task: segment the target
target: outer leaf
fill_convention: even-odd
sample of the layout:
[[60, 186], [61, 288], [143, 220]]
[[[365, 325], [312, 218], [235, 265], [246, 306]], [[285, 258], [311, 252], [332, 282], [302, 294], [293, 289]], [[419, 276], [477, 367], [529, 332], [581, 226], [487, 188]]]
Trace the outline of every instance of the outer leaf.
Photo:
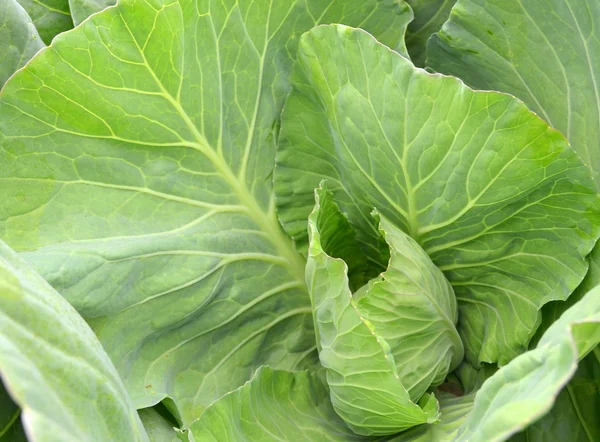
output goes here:
[[37, 52], [44, 46], [38, 33], [30, 18], [25, 11], [16, 0], [4, 0], [0, 5], [0, 89], [5, 82], [16, 70], [20, 68]]
[[457, 0], [406, 0], [412, 8], [414, 15], [414, 19], [409, 25], [406, 37], [406, 45], [411, 58], [414, 64], [420, 67], [425, 66], [426, 52], [426, 43], [432, 34], [440, 30], [445, 21], [448, 19], [451, 10]]
[[537, 348], [518, 357], [502, 368], [484, 383], [476, 396], [473, 410], [461, 428], [456, 441], [500, 441], [523, 429], [533, 421], [547, 413], [551, 408], [559, 391], [564, 387], [576, 371], [578, 360], [600, 342], [600, 286], [585, 295], [582, 300], [569, 309], [549, 328], [540, 341]]
[[70, 10], [75, 26], [79, 25], [80, 23], [91, 15], [116, 4], [116, 0], [69, 0], [69, 6]]
[[[330, 219], [342, 217], [329, 192], [318, 188], [315, 192], [316, 206], [309, 218], [310, 246], [306, 274], [307, 282], [311, 296], [320, 360], [326, 371], [332, 404], [335, 410], [355, 433], [363, 435], [380, 435], [391, 434], [424, 423], [436, 421], [438, 417], [437, 403], [432, 395], [425, 395], [422, 400], [423, 410], [413, 402], [399, 375], [394, 357], [386, 340], [378, 334], [377, 324], [372, 324], [354, 299], [348, 285], [348, 268], [344, 261], [330, 256], [323, 246], [331, 241], [320, 233], [328, 231], [324, 228]], [[358, 303], [370, 296], [368, 292]]]
[[147, 441], [148, 439], [140, 420], [113, 365], [92, 331], [74, 309], [38, 275], [34, 272], [4, 244], [0, 242], [0, 361], [0, 374], [5, 385], [14, 400], [22, 408], [21, 417], [29, 438], [38, 441]]
[[382, 278], [373, 283], [357, 303], [358, 312], [374, 327], [376, 334], [387, 342], [398, 369], [398, 375], [413, 401], [417, 401], [431, 386], [436, 386], [442, 383], [450, 371], [454, 370], [463, 360], [464, 352], [462, 341], [455, 327], [458, 319], [456, 300], [453, 289], [440, 271], [416, 242], [397, 228], [385, 217], [377, 215], [380, 220], [379, 230], [389, 245], [391, 256], [387, 271], [382, 274]]
[[401, 39], [408, 19], [408, 6], [391, 0], [286, 1], [126, 0], [90, 18], [73, 31], [62, 35], [7, 84], [0, 96], [0, 174], [0, 234], [31, 263], [89, 320], [116, 365], [137, 407], [148, 407], [171, 395], [186, 427], [215, 399], [245, 383], [261, 364], [293, 370], [315, 362], [312, 317], [304, 282], [304, 263], [280, 227], [275, 215], [271, 181], [279, 114], [289, 88], [288, 79], [300, 34], [319, 22], [344, 22], [362, 26], [395, 47]]
[[510, 441], [547, 442], [561, 442], [565, 441], [582, 442], [592, 442], [600, 440], [600, 423], [597, 418], [600, 414], [600, 350], [597, 346], [594, 351], [581, 361], [574, 376], [558, 396], [554, 405], [548, 414], [538, 421], [529, 426], [525, 431], [516, 435]]
[[303, 36], [293, 90], [286, 105], [275, 179], [281, 221], [302, 248], [307, 242], [302, 221], [309, 212], [312, 189], [325, 177], [350, 222], [358, 229], [365, 253], [377, 260], [371, 246], [378, 232], [367, 214], [376, 206], [388, 219], [415, 239], [454, 286], [461, 318], [459, 328], [470, 363], [497, 362], [503, 364], [524, 351], [539, 322], [538, 310], [548, 301], [566, 298], [581, 281], [588, 267], [585, 260], [598, 234], [597, 198], [589, 174], [563, 137], [512, 97], [494, 92], [474, 92], [456, 79], [424, 72], [362, 31], [335, 26], [317, 28]]
[[42, 39], [46, 44], [50, 44], [52, 40], [56, 35], [72, 28], [73, 24], [69, 9], [69, 0], [17, 0], [27, 12], [33, 21]]
[[288, 372], [261, 367], [247, 384], [223, 397], [206, 409], [201, 418], [192, 424], [191, 430], [196, 441], [234, 442], [284, 440], [292, 440], [300, 442], [327, 441], [358, 441], [364, 439], [352, 433], [332, 408], [328, 395], [327, 387], [321, 376], [305, 372]]
[[459, 0], [443, 30], [428, 44], [428, 65], [438, 71], [458, 76], [474, 87], [504, 91], [516, 95], [554, 127], [562, 131], [593, 172], [599, 190], [600, 186], [600, 80], [600, 40], [596, 31], [600, 28], [600, 1], [528, 0]]

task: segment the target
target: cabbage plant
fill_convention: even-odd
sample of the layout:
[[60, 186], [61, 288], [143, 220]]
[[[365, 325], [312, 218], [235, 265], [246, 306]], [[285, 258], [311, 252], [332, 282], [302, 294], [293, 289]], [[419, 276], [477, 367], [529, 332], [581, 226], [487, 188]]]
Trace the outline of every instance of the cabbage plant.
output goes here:
[[598, 197], [598, 83], [600, 2], [501, 0], [1, 0], [0, 5], [0, 431], [0, 441], [446, 441], [557, 440], [592, 441], [600, 439], [600, 269], [600, 209]]

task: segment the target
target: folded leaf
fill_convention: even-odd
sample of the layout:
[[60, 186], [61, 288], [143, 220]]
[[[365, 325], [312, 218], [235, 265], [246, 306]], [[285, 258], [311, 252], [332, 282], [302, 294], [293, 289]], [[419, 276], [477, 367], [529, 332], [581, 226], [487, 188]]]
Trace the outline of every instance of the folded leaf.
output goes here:
[[458, 301], [460, 317], [459, 328], [468, 359], [474, 366], [484, 362], [505, 363], [524, 351], [539, 323], [538, 309], [551, 300], [565, 299], [582, 280], [588, 267], [585, 259], [598, 235], [597, 195], [588, 171], [563, 138], [516, 99], [497, 92], [474, 92], [457, 79], [424, 72], [362, 31], [340, 26], [315, 27], [301, 39], [298, 67], [293, 77], [294, 88], [284, 110], [275, 181], [280, 220], [301, 247], [306, 247], [306, 232], [302, 223], [311, 209], [312, 190], [323, 178], [356, 230], [364, 252], [372, 261], [380, 258], [373, 246], [379, 233], [369, 215], [373, 207], [418, 242], [452, 284]]
[[392, 46], [398, 45], [408, 21], [408, 5], [391, 0], [300, 1], [122, 0], [117, 6], [92, 16], [76, 29], [60, 36], [6, 85], [0, 97], [0, 235], [68, 299], [92, 325], [118, 369], [137, 407], [147, 407], [171, 396], [186, 427], [214, 400], [246, 382], [261, 364], [292, 370], [316, 363], [310, 302], [304, 284], [304, 262], [277, 222], [271, 180], [280, 112], [290, 87], [288, 81], [299, 36], [317, 23], [342, 22], [363, 26]]
[[[420, 424], [437, 421], [438, 417], [437, 402], [431, 394], [422, 395], [431, 384], [444, 378], [451, 367], [462, 359], [462, 346], [454, 328], [456, 308], [451, 299], [444, 299], [453, 295], [441, 273], [434, 267], [417, 245], [381, 217], [381, 228], [390, 247], [392, 256], [388, 270], [356, 300], [350, 291], [347, 265], [343, 260], [330, 255], [337, 249], [332, 243], [335, 239], [345, 241], [347, 237], [340, 235], [331, 238], [332, 230], [327, 227], [334, 219], [337, 230], [352, 229], [348, 223], [344, 226], [339, 220], [344, 219], [328, 191], [322, 187], [315, 191], [316, 205], [309, 218], [310, 244], [306, 276], [312, 303], [320, 360], [326, 371], [333, 407], [353, 431], [362, 435], [379, 435], [392, 434]], [[421, 327], [413, 328], [416, 322]], [[418, 264], [410, 260], [420, 260]]]
[[[502, 441], [524, 428], [547, 413], [553, 405], [558, 394], [575, 373], [579, 360], [600, 342], [600, 286], [588, 293], [577, 303], [563, 314], [546, 332], [536, 348], [518, 357], [502, 368], [485, 382], [477, 393], [472, 411], [458, 433], [456, 441]], [[570, 440], [575, 435], [568, 435]]]
[[69, 0], [17, 0], [26, 11], [33, 21], [42, 39], [46, 44], [50, 44], [54, 37], [58, 34], [73, 28], [73, 23], [69, 9]]
[[31, 19], [23, 8], [19, 4], [16, 0], [4, 0], [0, 5], [0, 89], [5, 82], [16, 70], [20, 68], [36, 53], [45, 46], [44, 45]]
[[405, 234], [384, 217], [377, 214], [380, 224], [379, 229], [389, 246], [391, 256], [387, 270], [381, 275], [381, 279], [372, 283], [356, 303], [358, 311], [373, 327], [376, 334], [387, 342], [398, 369], [398, 375], [413, 401], [418, 401], [428, 388], [442, 383], [450, 371], [454, 370], [463, 360], [464, 348], [456, 327], [458, 316], [456, 300], [453, 289], [442, 273], [414, 240]]
[[228, 394], [209, 406], [200, 418], [191, 425], [191, 431], [196, 442], [246, 442], [281, 440], [292, 440], [300, 442], [327, 441], [360, 441], [364, 439], [354, 434], [335, 413], [330, 403], [326, 384], [320, 375], [307, 372], [287, 372], [262, 366], [256, 373], [252, 379], [239, 389]]
[[0, 242], [0, 356], [0, 375], [10, 395], [21, 408], [21, 418], [29, 439], [39, 441], [110, 441], [115, 440], [144, 441], [148, 439], [138, 415], [112, 363], [90, 328], [71, 306], [2, 242]]

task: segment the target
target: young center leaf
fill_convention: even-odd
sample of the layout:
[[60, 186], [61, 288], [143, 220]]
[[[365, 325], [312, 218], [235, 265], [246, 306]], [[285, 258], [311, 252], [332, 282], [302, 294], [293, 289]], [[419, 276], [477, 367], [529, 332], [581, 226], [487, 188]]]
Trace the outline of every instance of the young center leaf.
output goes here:
[[[149, 441], [139, 417], [115, 368], [91, 329], [69, 303], [4, 244], [0, 243], [0, 377], [13, 400], [22, 408], [20, 418], [29, 440], [52, 441]], [[3, 423], [14, 425], [14, 420]], [[7, 424], [7, 431], [12, 431]]]
[[379, 215], [379, 228], [390, 248], [390, 260], [386, 271], [353, 294], [349, 286], [349, 268], [337, 252], [353, 239], [350, 234], [341, 234], [354, 230], [332, 199], [332, 194], [322, 186], [315, 191], [316, 206], [309, 218], [310, 243], [306, 276], [312, 303], [320, 361], [325, 369], [334, 409], [356, 433], [369, 436], [392, 434], [420, 424], [435, 422], [439, 418], [436, 399], [426, 392], [430, 387], [440, 384], [451, 370], [457, 367], [463, 357], [463, 346], [456, 329], [457, 309], [452, 288], [444, 277], [414, 240], [399, 230], [384, 217]]
[[390, 45], [399, 46], [410, 15], [407, 5], [394, 0], [342, 1], [261, 0], [249, 2], [200, 0], [123, 0], [56, 39], [5, 86], [0, 97], [0, 236], [48, 279], [91, 324], [116, 365], [137, 407], [148, 407], [168, 396], [173, 398], [186, 427], [209, 403], [246, 382], [261, 364], [292, 370], [315, 362], [311, 308], [304, 282], [304, 264], [277, 221], [271, 182], [280, 112], [290, 87], [288, 79], [300, 34], [319, 23], [342, 22], [364, 27]]
[[474, 366], [486, 361], [504, 364], [525, 350], [539, 323], [539, 309], [550, 300], [565, 299], [584, 278], [588, 265], [585, 259], [598, 237], [597, 197], [590, 174], [561, 134], [549, 126], [513, 97], [497, 92], [474, 92], [456, 78], [428, 74], [363, 31], [341, 26], [321, 26], [302, 36], [292, 90], [284, 111], [275, 178], [279, 216], [285, 228], [295, 238], [299, 248], [306, 249], [307, 237], [304, 220], [311, 209], [313, 189], [323, 178], [356, 231], [363, 251], [371, 261], [381, 260], [375, 239], [380, 235], [369, 214], [375, 206], [384, 217], [415, 240], [451, 282], [458, 301], [460, 321], [458, 325], [468, 359]]

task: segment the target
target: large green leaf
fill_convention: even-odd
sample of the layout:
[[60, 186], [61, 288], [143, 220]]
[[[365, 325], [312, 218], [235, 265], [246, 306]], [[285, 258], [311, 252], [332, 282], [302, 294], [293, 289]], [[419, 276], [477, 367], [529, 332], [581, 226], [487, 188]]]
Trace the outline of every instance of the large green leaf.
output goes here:
[[426, 43], [432, 34], [440, 30], [445, 21], [448, 19], [450, 12], [457, 0], [406, 0], [412, 8], [414, 15], [414, 20], [409, 24], [406, 37], [406, 46], [412, 60], [416, 65], [421, 67], [425, 64], [426, 54]]
[[91, 329], [70, 305], [3, 243], [0, 241], [0, 356], [0, 375], [8, 391], [16, 403], [22, 408], [21, 418], [29, 438], [38, 441], [144, 441], [148, 439], [138, 415], [112, 363]]
[[416, 240], [451, 282], [458, 300], [460, 317], [459, 328], [470, 363], [507, 362], [525, 350], [539, 322], [538, 310], [548, 301], [566, 298], [582, 280], [589, 265], [585, 260], [597, 237], [599, 224], [596, 193], [589, 172], [563, 138], [517, 100], [502, 93], [473, 91], [455, 78], [427, 74], [362, 31], [339, 26], [316, 28], [304, 36], [300, 45], [298, 67], [293, 78], [294, 87], [284, 110], [275, 180], [280, 219], [300, 248], [306, 248], [305, 218], [311, 209], [313, 188], [324, 178], [351, 223], [357, 228], [364, 252], [375, 262], [380, 254], [374, 246], [378, 232], [369, 215], [373, 207]]
[[76, 26], [91, 15], [116, 4], [116, 0], [69, 0], [69, 6], [73, 21]]
[[42, 39], [46, 44], [50, 44], [53, 39], [56, 35], [72, 28], [73, 24], [69, 9], [69, 0], [17, 0], [27, 12], [33, 21]]
[[[417, 425], [437, 421], [438, 413], [435, 397], [424, 393], [430, 386], [439, 384], [462, 360], [463, 348], [455, 328], [456, 316], [456, 301], [447, 281], [416, 243], [396, 228], [382, 216], [379, 228], [389, 245], [391, 255], [388, 270], [353, 296], [349, 288], [348, 267], [342, 259], [332, 254], [337, 248], [331, 243], [348, 240], [338, 231], [352, 229], [333, 201], [331, 193], [322, 187], [316, 190], [316, 206], [309, 218], [310, 245], [306, 276], [312, 303], [320, 360], [326, 371], [334, 409], [356, 433], [366, 435], [382, 435], [395, 433]], [[335, 224], [336, 230], [327, 227]]]
[[248, 442], [282, 440], [293, 440], [298, 442], [329, 441], [359, 441], [364, 439], [352, 433], [332, 408], [328, 395], [327, 386], [320, 375], [307, 372], [287, 372], [262, 366], [248, 383], [223, 397], [209, 407], [200, 418], [192, 424], [191, 431], [196, 442]]
[[36, 53], [45, 46], [44, 45], [31, 19], [26, 12], [19, 4], [16, 0], [5, 0], [0, 5], [0, 89], [5, 82], [16, 70], [20, 68]]
[[186, 427], [210, 402], [245, 383], [261, 364], [293, 370], [316, 362], [311, 309], [304, 282], [304, 263], [277, 222], [271, 180], [280, 111], [289, 89], [288, 77], [300, 34], [320, 22], [345, 22], [364, 27], [394, 47], [398, 45], [410, 16], [408, 6], [392, 0], [291, 1], [123, 0], [117, 5], [91, 17], [74, 30], [61, 35], [6, 85], [0, 96], [0, 234], [52, 283], [89, 321], [115, 363], [137, 407], [148, 407], [171, 395]]
[[600, 27], [600, 0], [576, 1], [554, 0], [459, 0], [448, 21], [438, 35], [432, 38], [428, 46], [428, 65], [438, 71], [458, 76], [473, 87], [504, 91], [516, 95], [554, 127], [562, 131], [593, 172], [600, 190], [600, 86], [598, 74], [600, 67], [600, 40], [596, 32]]
[[[485, 382], [476, 395], [472, 411], [459, 431], [455, 441], [498, 441], [505, 440], [544, 415], [551, 409], [558, 394], [574, 375], [578, 365], [578, 360], [592, 350], [600, 341], [600, 286], [588, 293], [577, 303], [563, 314], [546, 332], [536, 348], [518, 357], [502, 368]], [[585, 420], [596, 421], [598, 416], [593, 414], [597, 407], [597, 380], [584, 386], [575, 400], [591, 395], [596, 401], [595, 407], [585, 408], [581, 423], [585, 426]], [[566, 437], [560, 440], [580, 440], [577, 433], [561, 433]], [[567, 388], [568, 393], [577, 385], [577, 378]], [[597, 357], [595, 351], [592, 356]], [[598, 434], [592, 432], [587, 435]], [[535, 430], [531, 433], [535, 436]]]

